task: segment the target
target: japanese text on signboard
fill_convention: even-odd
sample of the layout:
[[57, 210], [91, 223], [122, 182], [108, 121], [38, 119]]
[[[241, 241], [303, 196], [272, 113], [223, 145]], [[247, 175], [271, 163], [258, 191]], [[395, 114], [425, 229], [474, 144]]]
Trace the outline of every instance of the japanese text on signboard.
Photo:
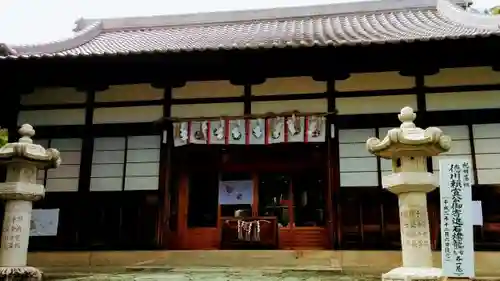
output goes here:
[[446, 159], [440, 161], [440, 179], [441, 209], [442, 255], [443, 271], [446, 276], [463, 277], [474, 277], [474, 262], [472, 222], [472, 208], [470, 163], [466, 160], [460, 160]]

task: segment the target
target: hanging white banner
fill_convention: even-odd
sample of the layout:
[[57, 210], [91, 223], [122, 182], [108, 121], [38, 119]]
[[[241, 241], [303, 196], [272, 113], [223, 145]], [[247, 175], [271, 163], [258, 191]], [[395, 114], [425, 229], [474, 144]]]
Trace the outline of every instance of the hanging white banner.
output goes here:
[[439, 161], [440, 177], [441, 217], [442, 259], [443, 276], [449, 277], [472, 278], [475, 276], [473, 227], [472, 200], [471, 183], [472, 171], [469, 159], [442, 159]]
[[264, 119], [253, 119], [248, 121], [250, 122], [249, 129], [249, 144], [254, 145], [261, 145], [266, 143], [266, 138], [265, 134], [266, 126], [266, 120]]
[[306, 120], [307, 128], [306, 137], [306, 141], [309, 142], [325, 142], [326, 138], [325, 133], [326, 135], [326, 118], [323, 116], [308, 116]]
[[271, 118], [268, 118], [267, 121], [266, 125], [267, 135], [267, 144], [271, 144], [282, 143], [285, 141], [285, 117], [275, 117]]
[[226, 120], [222, 119], [219, 120], [209, 121], [210, 127], [210, 133], [209, 144], [225, 144], [226, 142]]
[[210, 124], [206, 121], [191, 121], [189, 125], [189, 133], [190, 131], [189, 143], [194, 144], [207, 144], [208, 142], [208, 135], [209, 131], [208, 124]]
[[305, 117], [301, 116], [297, 116], [293, 115], [292, 117], [288, 117], [287, 120], [287, 124], [288, 142], [304, 142], [305, 136], [304, 130], [305, 126]]
[[323, 116], [299, 116], [293, 115], [287, 117], [281, 116], [253, 119], [228, 119], [199, 121], [201, 120], [179, 122], [173, 123], [174, 141], [175, 147], [191, 144], [210, 144], [251, 145], [258, 145], [275, 144], [288, 142], [292, 143], [309, 142], [326, 142], [326, 118]]
[[242, 145], [246, 144], [246, 120], [242, 119], [240, 120], [230, 120], [229, 123], [228, 138], [228, 143], [231, 144], [238, 144]]
[[174, 146], [176, 147], [186, 145], [189, 143], [189, 122], [177, 122], [173, 124], [174, 142]]

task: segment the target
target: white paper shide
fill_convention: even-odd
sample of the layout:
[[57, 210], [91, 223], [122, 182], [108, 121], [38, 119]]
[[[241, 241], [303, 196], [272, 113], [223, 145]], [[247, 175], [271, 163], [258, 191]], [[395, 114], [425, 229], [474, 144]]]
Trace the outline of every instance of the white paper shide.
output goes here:
[[250, 132], [249, 133], [249, 144], [252, 144], [261, 145], [266, 143], [265, 136], [266, 124], [266, 120], [264, 119], [252, 119], [248, 121], [250, 122], [249, 128]]
[[245, 120], [230, 120], [229, 125], [230, 123], [229, 134], [229, 144], [243, 144], [243, 146], [246, 142], [246, 124]]
[[187, 145], [189, 142], [189, 122], [177, 122], [173, 124], [174, 142], [174, 146], [180, 146]]
[[471, 181], [472, 172], [470, 160], [466, 159], [442, 159], [440, 162], [440, 187], [441, 209], [441, 226], [442, 248], [442, 257], [443, 275], [448, 277], [471, 278], [475, 276], [474, 265], [474, 251], [472, 202]]
[[226, 136], [226, 122], [223, 118], [219, 120], [214, 120], [210, 121], [210, 144], [225, 144]]
[[243, 118], [227, 117], [221, 117], [219, 120], [215, 119], [183, 121], [173, 122], [173, 135], [174, 147], [184, 146], [190, 144], [221, 145], [264, 145], [284, 143], [296, 143], [307, 142], [317, 143], [326, 141], [327, 122], [324, 115], [312, 115], [308, 116], [295, 114], [289, 115], [274, 115], [270, 117], [255, 118], [241, 117]]
[[208, 142], [208, 122], [206, 121], [191, 121], [190, 124], [190, 137], [189, 142], [193, 144], [207, 144]]
[[286, 125], [288, 132], [288, 142], [304, 142], [304, 137], [305, 118], [304, 116], [300, 116], [292, 115], [292, 116], [287, 118], [287, 127]]
[[310, 142], [324, 142], [325, 140], [326, 126], [325, 127], [326, 122], [326, 118], [323, 116], [308, 116], [307, 119], [307, 141]]
[[267, 119], [267, 128], [268, 132], [267, 136], [268, 138], [267, 143], [269, 144], [282, 143], [285, 141], [285, 118], [283, 117], [273, 117]]

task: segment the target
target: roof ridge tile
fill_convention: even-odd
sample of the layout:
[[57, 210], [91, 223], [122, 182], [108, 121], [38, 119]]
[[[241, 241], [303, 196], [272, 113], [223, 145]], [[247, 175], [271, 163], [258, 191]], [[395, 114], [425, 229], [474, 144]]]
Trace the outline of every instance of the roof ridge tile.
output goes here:
[[[274, 18], [245, 21], [204, 24], [153, 26], [138, 28], [112, 30], [106, 27], [106, 22], [94, 21], [92, 25], [84, 25], [81, 21], [79, 27], [86, 26], [68, 41], [61, 40], [42, 45], [32, 45], [15, 47], [16, 55], [10, 52], [8, 56], [0, 56], [0, 59], [28, 58], [32, 57], [99, 56], [139, 54], [241, 49], [260, 49], [296, 47], [384, 44], [396, 44], [402, 42], [424, 41], [491, 36], [500, 36], [500, 29], [490, 29], [475, 25], [468, 25], [449, 17], [435, 7], [426, 7], [420, 2], [421, 6], [407, 9], [377, 10], [346, 14], [323, 15], [282, 18]], [[449, 1], [447, 0], [421, 0], [427, 3], [434, 1]], [[386, 0], [391, 1], [417, 1], [415, 0]]]

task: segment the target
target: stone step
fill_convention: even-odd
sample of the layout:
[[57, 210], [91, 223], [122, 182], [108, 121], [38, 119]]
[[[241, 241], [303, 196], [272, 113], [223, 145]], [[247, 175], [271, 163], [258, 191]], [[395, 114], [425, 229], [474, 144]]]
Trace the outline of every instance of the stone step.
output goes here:
[[332, 251], [296, 251], [290, 250], [268, 251], [251, 251], [226, 250], [222, 251], [171, 251], [164, 255], [160, 258], [135, 265], [136, 266], [163, 266], [180, 267], [185, 266], [189, 267], [196, 266], [221, 267], [306, 267], [315, 266], [336, 268], [340, 270], [340, 262]]

